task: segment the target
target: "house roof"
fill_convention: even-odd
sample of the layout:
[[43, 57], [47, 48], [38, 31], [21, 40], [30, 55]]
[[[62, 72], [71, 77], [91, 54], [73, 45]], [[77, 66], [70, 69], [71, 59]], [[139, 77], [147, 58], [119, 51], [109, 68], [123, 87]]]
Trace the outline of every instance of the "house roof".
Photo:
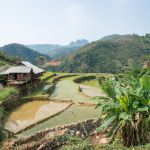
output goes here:
[[44, 72], [44, 70], [34, 65], [27, 61], [21, 61], [21, 64], [25, 65], [25, 66], [33, 69], [34, 74], [38, 74]]
[[15, 67], [11, 67], [5, 71], [0, 74], [4, 74], [17, 73], [30, 73], [32, 69], [32, 68], [24, 66], [13, 66]]

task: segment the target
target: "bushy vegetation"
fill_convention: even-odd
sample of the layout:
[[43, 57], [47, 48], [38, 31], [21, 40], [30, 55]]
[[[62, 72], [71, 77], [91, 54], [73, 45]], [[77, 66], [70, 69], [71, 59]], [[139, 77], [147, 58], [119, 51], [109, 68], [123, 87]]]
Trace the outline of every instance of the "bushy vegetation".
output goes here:
[[0, 89], [0, 102], [5, 100], [11, 96], [19, 93], [17, 89], [12, 87], [6, 87], [8, 88]]
[[81, 83], [85, 81], [90, 81], [88, 80], [96, 79], [96, 76], [95, 75], [92, 75], [88, 76], [83, 76], [75, 78], [73, 81], [77, 83]]
[[43, 88], [43, 94], [50, 94], [48, 95], [52, 94], [55, 89], [55, 85], [52, 83], [49, 85], [45, 85]]
[[17, 58], [15, 57], [11, 57], [7, 55], [3, 52], [0, 52], [0, 66], [14, 64], [17, 60]]
[[75, 72], [91, 72], [112, 73], [116, 73], [121, 72], [125, 70], [129, 70], [130, 68], [136, 64], [138, 66], [143, 66], [144, 60], [145, 62], [145, 57], [150, 54], [150, 46], [149, 42], [150, 36], [141, 36], [143, 37], [136, 35], [122, 35], [109, 38], [108, 37], [104, 40], [100, 40], [87, 45], [81, 48], [77, 51], [70, 55], [62, 59], [62, 62], [60, 66], [60, 71]]
[[50, 72], [45, 72], [40, 78], [42, 81], [50, 77], [56, 73]]
[[[2, 121], [4, 118], [6, 114], [4, 108], [3, 109], [0, 105], [0, 141], [4, 140], [5, 138], [11, 135], [11, 133], [7, 130], [5, 129], [3, 125], [3, 121]], [[7, 87], [9, 88], [0, 89], [0, 103], [3, 101], [7, 100], [10, 96], [14, 95], [19, 93], [17, 89], [12, 87]]]
[[0, 75], [0, 83], [2, 83], [6, 84], [7, 77], [4, 75]]
[[83, 139], [79, 137], [75, 136], [67, 135], [67, 134], [63, 136], [58, 138], [57, 140], [59, 141], [66, 142], [67, 144], [61, 148], [59, 149], [64, 150], [94, 150], [94, 148], [92, 144], [90, 143], [89, 139], [85, 138], [87, 139]]
[[2, 108], [0, 108], [0, 140], [1, 142], [4, 138], [3, 129], [4, 129], [2, 123], [1, 125], [1, 121], [4, 116], [4, 109]]
[[113, 78], [111, 78], [100, 80], [101, 87], [107, 96], [108, 97], [99, 97], [100, 101], [97, 107], [99, 107], [104, 120], [103, 124], [98, 128], [99, 131], [103, 130], [109, 127], [111, 128], [109, 135], [112, 139], [110, 140], [113, 140], [118, 131], [121, 132], [123, 143], [124, 145], [128, 147], [132, 146], [145, 144], [150, 142], [150, 122], [149, 118], [150, 112], [150, 71], [148, 70], [137, 70], [125, 75], [116, 76]]

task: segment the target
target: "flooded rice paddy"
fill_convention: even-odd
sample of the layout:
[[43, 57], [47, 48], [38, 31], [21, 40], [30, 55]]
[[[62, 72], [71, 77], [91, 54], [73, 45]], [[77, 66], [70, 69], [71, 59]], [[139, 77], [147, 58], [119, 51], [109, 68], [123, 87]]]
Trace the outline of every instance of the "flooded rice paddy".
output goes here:
[[[49, 97], [54, 100], [56, 99], [59, 100], [71, 100], [76, 104], [74, 104], [68, 108], [67, 107], [71, 104], [67, 103], [61, 103], [57, 101], [52, 102], [48, 101], [35, 101], [24, 104], [13, 111], [8, 118], [8, 120], [5, 125], [7, 129], [8, 129], [14, 133], [19, 133], [17, 132], [22, 131], [16, 136], [21, 137], [26, 136], [39, 131], [43, 130], [47, 128], [52, 128], [58, 126], [66, 125], [71, 123], [75, 123], [79, 121], [82, 121], [87, 119], [96, 118], [99, 116], [99, 110], [97, 109], [95, 110], [93, 106], [84, 106], [78, 105], [78, 102], [94, 103], [98, 102], [91, 97], [93, 97], [97, 95], [88, 96], [81, 92], [79, 92], [79, 87], [80, 85], [73, 82], [74, 77], [69, 77], [59, 81], [56, 85], [56, 87], [54, 93]], [[88, 92], [94, 92], [90, 89], [84, 91]], [[95, 92], [96, 94], [100, 91], [99, 90]], [[36, 124], [35, 127], [31, 125]], [[35, 124], [38, 122], [39, 122], [41, 123]], [[40, 121], [42, 120], [45, 120], [41, 122]], [[31, 128], [26, 128], [29, 127]], [[25, 129], [27, 130], [22, 130]]]
[[45, 101], [32, 101], [34, 102], [29, 102], [25, 104], [24, 104], [13, 111], [8, 118], [7, 123], [6, 121], [5, 127], [14, 133], [16, 133], [36, 123], [54, 115], [65, 109], [65, 108], [69, 106], [69, 103], [61, 103]]
[[95, 101], [91, 98], [93, 97], [89, 97], [85, 95], [80, 92], [79, 91], [79, 84], [74, 83], [73, 80], [76, 77], [70, 77], [72, 78], [67, 78], [59, 81], [56, 86], [56, 88], [53, 94], [52, 94], [50, 98], [55, 99], [73, 100], [75, 102], [82, 102], [95, 103]]
[[78, 122], [78, 121], [82, 121], [87, 119], [96, 118], [100, 115], [99, 112], [100, 112], [99, 110], [94, 108], [94, 107], [89, 106], [73, 105], [67, 109], [63, 112], [53, 117], [46, 120], [47, 121], [42, 122], [31, 128], [30, 128], [19, 134], [16, 136], [21, 137], [26, 136], [36, 132], [39, 131], [43, 130], [47, 128], [53, 128], [53, 127], [65, 125]]

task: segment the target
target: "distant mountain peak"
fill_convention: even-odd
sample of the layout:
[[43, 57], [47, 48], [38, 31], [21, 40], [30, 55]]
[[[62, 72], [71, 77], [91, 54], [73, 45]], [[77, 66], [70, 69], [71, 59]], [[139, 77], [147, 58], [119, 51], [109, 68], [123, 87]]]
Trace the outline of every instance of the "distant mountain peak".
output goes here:
[[81, 47], [89, 43], [89, 41], [85, 39], [78, 39], [75, 41], [71, 41], [68, 46], [69, 47]]

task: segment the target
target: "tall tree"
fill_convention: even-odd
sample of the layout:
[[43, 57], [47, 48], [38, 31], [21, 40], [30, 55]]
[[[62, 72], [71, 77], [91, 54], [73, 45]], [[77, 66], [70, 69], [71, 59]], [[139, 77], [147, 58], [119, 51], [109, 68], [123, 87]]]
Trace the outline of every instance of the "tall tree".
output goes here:
[[39, 65], [42, 66], [46, 63], [47, 59], [43, 56], [39, 56], [37, 59]]

